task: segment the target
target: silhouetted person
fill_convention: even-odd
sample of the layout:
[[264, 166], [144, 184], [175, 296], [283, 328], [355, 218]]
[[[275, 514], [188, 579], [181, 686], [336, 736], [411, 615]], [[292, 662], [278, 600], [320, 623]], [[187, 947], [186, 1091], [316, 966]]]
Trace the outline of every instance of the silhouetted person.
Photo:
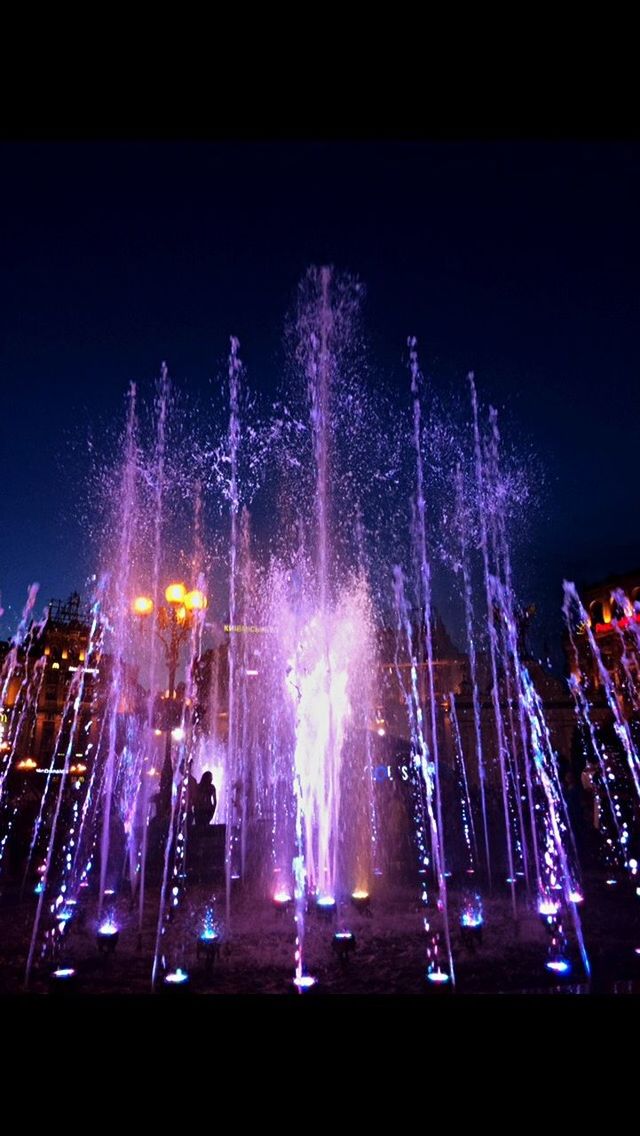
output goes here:
[[209, 826], [214, 816], [217, 805], [217, 795], [211, 772], [205, 770], [197, 787], [195, 799], [194, 817], [196, 827], [201, 830]]

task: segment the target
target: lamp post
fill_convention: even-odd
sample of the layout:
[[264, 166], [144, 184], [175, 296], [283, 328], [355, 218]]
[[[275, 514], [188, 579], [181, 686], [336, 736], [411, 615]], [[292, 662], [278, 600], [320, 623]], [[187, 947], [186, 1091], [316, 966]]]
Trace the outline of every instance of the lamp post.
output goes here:
[[[196, 588], [188, 590], [184, 584], [176, 582], [168, 585], [164, 592], [165, 603], [155, 606], [152, 598], [141, 594], [133, 600], [132, 607], [134, 615], [142, 619], [155, 615], [157, 633], [163, 645], [168, 672], [168, 687], [167, 696], [169, 700], [176, 700], [176, 678], [181, 649], [189, 634], [197, 615], [207, 607], [207, 598], [201, 590]], [[171, 769], [171, 742], [172, 730], [167, 721], [166, 738], [165, 767], [168, 763]]]

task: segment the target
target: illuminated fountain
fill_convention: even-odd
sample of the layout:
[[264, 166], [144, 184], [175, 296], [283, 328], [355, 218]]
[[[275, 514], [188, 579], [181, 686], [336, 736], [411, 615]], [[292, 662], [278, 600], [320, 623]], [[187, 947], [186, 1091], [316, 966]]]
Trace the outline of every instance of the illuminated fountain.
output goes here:
[[[26, 962], [27, 982], [39, 958], [44, 933], [70, 938], [78, 896], [94, 888], [98, 949], [111, 954], [123, 927], [113, 914], [113, 888], [128, 895], [141, 949], [145, 927], [154, 922], [152, 980], [161, 989], [189, 988], [188, 948], [210, 966], [230, 937], [241, 899], [279, 913], [277, 932], [295, 928], [294, 984], [300, 992], [317, 985], [307, 969], [308, 941], [321, 934], [343, 962], [356, 944], [345, 913], [376, 919], [386, 881], [380, 864], [397, 831], [383, 832], [376, 811], [374, 765], [386, 771], [393, 745], [402, 749], [428, 989], [453, 990], [456, 981], [452, 927], [471, 951], [485, 947], [489, 922], [487, 902], [507, 878], [512, 916], [537, 911], [551, 937], [547, 969], [567, 974], [574, 942], [585, 975], [590, 967], [577, 908], [584, 896], [555, 751], [533, 669], [523, 650], [509, 539], [513, 487], [502, 457], [496, 413], [483, 414], [471, 375], [466, 422], [456, 423], [446, 462], [433, 441], [429, 386], [420, 370], [416, 340], [408, 340], [407, 412], [393, 414], [361, 381], [357, 323], [361, 286], [324, 268], [308, 272], [297, 294], [290, 388], [262, 421], [252, 402], [237, 339], [231, 340], [224, 391], [226, 423], [212, 436], [180, 414], [164, 367], [150, 414], [131, 387], [119, 463], [102, 478], [108, 507], [82, 658], [74, 663], [28, 847], [22, 885], [35, 907]], [[579, 635], [591, 650], [618, 743], [615, 759], [598, 732], [589, 688], [575, 669], [570, 689], [598, 771], [617, 868], [635, 878], [634, 811], [616, 790], [622, 774], [640, 798], [638, 744], [574, 588], [566, 585], [565, 613], [574, 646]], [[38, 706], [55, 662], [41, 651], [48, 616], [36, 622], [34, 585], [0, 674], [3, 703], [12, 704], [0, 741], [0, 790], [13, 770], [25, 779], [38, 771], [27, 750]], [[433, 571], [443, 563], [452, 571], [466, 644], [464, 674], [440, 680]], [[195, 879], [196, 852], [213, 848], [213, 828], [221, 838], [220, 918], [189, 921], [191, 894], [209, 886]], [[619, 597], [626, 703], [639, 710], [636, 613]], [[11, 798], [0, 806], [0, 871], [4, 871], [20, 810]], [[214, 817], [196, 806], [206, 773], [218, 800]], [[445, 495], [436, 498], [436, 466]], [[384, 650], [377, 639], [381, 628], [389, 632]]]

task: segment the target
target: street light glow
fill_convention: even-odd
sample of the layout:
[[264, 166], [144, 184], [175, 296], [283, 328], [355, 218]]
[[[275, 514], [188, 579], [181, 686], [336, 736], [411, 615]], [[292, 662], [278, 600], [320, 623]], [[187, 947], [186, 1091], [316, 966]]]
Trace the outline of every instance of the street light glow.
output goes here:
[[132, 607], [135, 614], [138, 615], [146, 615], [151, 613], [153, 609], [153, 600], [147, 596], [140, 595], [134, 599]]
[[184, 602], [186, 594], [186, 589], [184, 583], [172, 583], [165, 589], [165, 598], [168, 603], [173, 604], [181, 604]]
[[184, 595], [184, 604], [188, 611], [201, 611], [205, 609], [207, 605], [207, 598], [201, 590], [197, 589], [193, 589]]

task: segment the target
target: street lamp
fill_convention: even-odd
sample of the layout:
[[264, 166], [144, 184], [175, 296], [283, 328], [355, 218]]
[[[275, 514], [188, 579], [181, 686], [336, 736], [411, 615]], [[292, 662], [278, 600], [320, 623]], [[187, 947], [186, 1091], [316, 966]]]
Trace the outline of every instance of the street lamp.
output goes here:
[[[164, 648], [169, 675], [169, 698], [175, 698], [176, 675], [181, 647], [187, 637], [197, 613], [204, 611], [207, 605], [207, 598], [201, 590], [196, 588], [188, 591], [183, 583], [176, 582], [168, 585], [165, 590], [165, 604], [158, 605], [156, 613], [157, 632]], [[152, 597], [140, 595], [133, 600], [132, 608], [134, 615], [143, 618], [152, 614], [155, 606]]]
[[[153, 599], [149, 596], [141, 595], [136, 596], [132, 603], [133, 614], [142, 619], [155, 613], [157, 633], [163, 645], [169, 678], [168, 697], [172, 701], [176, 696], [176, 678], [181, 649], [189, 633], [198, 614], [204, 611], [208, 602], [204, 593], [198, 587], [188, 590], [183, 582], [173, 582], [166, 587], [164, 595], [166, 603], [155, 606]], [[167, 722], [166, 760], [171, 764], [171, 742], [172, 732]], [[174, 736], [179, 731], [173, 730]]]

